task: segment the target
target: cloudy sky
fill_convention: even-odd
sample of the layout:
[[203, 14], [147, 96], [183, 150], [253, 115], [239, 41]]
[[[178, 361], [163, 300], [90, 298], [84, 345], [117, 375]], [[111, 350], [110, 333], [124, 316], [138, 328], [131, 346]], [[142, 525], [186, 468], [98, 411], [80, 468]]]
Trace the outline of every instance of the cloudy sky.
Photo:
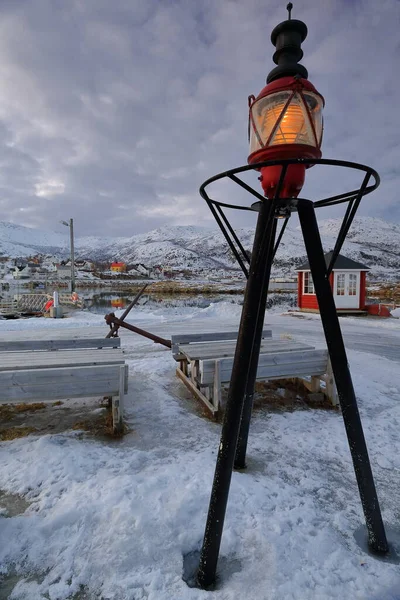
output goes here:
[[[60, 230], [59, 220], [74, 217], [77, 235], [131, 235], [165, 225], [213, 225], [212, 218], [198, 193], [199, 184], [214, 174], [247, 163], [247, 96], [260, 91], [273, 64], [270, 31], [287, 16], [285, 0], [0, 0], [0, 220], [42, 229]], [[361, 162], [374, 167], [382, 177], [381, 188], [363, 200], [360, 214], [400, 221], [400, 66], [400, 1], [392, 0], [295, 0], [292, 16], [305, 21], [310, 32], [303, 45], [305, 65], [309, 72], [309, 78], [326, 99], [323, 157]], [[339, 193], [358, 182], [334, 169], [310, 169], [302, 196], [314, 198]], [[216, 188], [214, 198], [247, 203], [247, 195], [227, 185]], [[342, 208], [325, 210], [319, 217], [338, 216]]]

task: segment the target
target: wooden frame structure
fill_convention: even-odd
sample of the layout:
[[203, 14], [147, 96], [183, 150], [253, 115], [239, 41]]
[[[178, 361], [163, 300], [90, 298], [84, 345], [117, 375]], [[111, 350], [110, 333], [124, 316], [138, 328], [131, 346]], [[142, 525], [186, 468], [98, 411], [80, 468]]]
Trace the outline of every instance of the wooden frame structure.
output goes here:
[[[171, 337], [173, 357], [179, 364], [176, 370], [176, 374], [195, 397], [203, 403], [212, 416], [216, 416], [222, 407], [221, 398], [222, 385], [230, 383], [237, 337], [237, 332], [174, 335]], [[324, 392], [335, 407], [338, 403], [337, 395], [327, 349], [316, 350], [313, 346], [294, 340], [282, 339], [272, 339], [271, 330], [263, 330], [256, 380], [266, 381], [276, 379], [299, 379], [310, 392], [321, 392], [321, 382], [323, 382]]]

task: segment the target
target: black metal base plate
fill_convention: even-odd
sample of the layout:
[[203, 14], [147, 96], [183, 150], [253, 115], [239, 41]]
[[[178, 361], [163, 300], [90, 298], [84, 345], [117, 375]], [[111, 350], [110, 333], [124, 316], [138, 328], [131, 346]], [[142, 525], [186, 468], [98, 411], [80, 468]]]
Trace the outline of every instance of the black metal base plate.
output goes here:
[[400, 564], [400, 527], [385, 524], [385, 529], [388, 541], [389, 548], [389, 552], [385, 554], [381, 554], [373, 551], [368, 544], [368, 538], [366, 526], [362, 525], [356, 529], [353, 535], [358, 546], [366, 553], [370, 556], [385, 563], [396, 564]]

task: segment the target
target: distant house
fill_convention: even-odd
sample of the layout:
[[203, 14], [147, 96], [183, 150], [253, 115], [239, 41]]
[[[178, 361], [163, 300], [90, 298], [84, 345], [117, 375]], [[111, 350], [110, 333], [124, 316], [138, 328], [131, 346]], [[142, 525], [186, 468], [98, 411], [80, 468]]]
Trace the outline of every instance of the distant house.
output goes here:
[[41, 267], [43, 271], [51, 272], [55, 272], [57, 269], [55, 259], [54, 257], [45, 257], [42, 262]]
[[[329, 279], [333, 292], [336, 307], [338, 311], [350, 311], [365, 310], [366, 298], [366, 274], [369, 268], [361, 263], [355, 261], [339, 254], [336, 260], [331, 274]], [[301, 310], [316, 312], [319, 310], [318, 303], [308, 261], [302, 265], [296, 270], [298, 274], [298, 306]], [[332, 252], [328, 252], [325, 256], [325, 262], [328, 267], [332, 256]]]
[[162, 276], [162, 271], [163, 271], [161, 266], [156, 265], [149, 270], [149, 276], [152, 277], [157, 278], [161, 278]]
[[162, 270], [162, 277], [168, 279], [172, 279], [174, 275], [174, 273], [171, 267], [163, 267]]
[[[94, 264], [90, 261], [83, 259], [79, 260], [75, 260], [74, 263], [75, 269], [76, 269], [82, 272], [93, 272], [94, 270]], [[68, 262], [70, 265], [70, 260]]]
[[63, 262], [61, 263], [56, 265], [56, 269], [58, 278], [60, 279], [71, 278], [71, 265]]
[[139, 264], [135, 264], [134, 267], [138, 273], [142, 275], [142, 276], [149, 277], [150, 275], [150, 269], [146, 267], [143, 263], [137, 263]]
[[10, 260], [8, 257], [4, 257], [0, 256], [0, 278], [4, 277], [5, 275], [9, 273], [10, 267]]
[[125, 273], [127, 268], [126, 264], [122, 262], [113, 262], [110, 267], [110, 271], [113, 273]]
[[21, 279], [28, 279], [30, 278], [32, 273], [30, 268], [27, 264], [26, 266], [19, 266], [21, 267], [16, 266], [13, 272], [13, 278], [18, 280]]

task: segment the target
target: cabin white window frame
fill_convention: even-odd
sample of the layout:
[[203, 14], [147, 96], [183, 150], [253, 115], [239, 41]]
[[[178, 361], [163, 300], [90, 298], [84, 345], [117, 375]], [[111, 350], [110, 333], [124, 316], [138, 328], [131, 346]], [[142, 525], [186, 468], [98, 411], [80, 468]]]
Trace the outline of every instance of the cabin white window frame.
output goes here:
[[336, 284], [335, 295], [340, 296], [346, 296], [346, 273], [342, 272], [340, 272], [336, 274]]
[[314, 283], [313, 283], [311, 271], [304, 271], [303, 274], [303, 295], [315, 295], [315, 290]]
[[357, 274], [358, 273], [349, 273], [349, 296], [357, 296], [358, 294], [358, 288], [359, 278]]

